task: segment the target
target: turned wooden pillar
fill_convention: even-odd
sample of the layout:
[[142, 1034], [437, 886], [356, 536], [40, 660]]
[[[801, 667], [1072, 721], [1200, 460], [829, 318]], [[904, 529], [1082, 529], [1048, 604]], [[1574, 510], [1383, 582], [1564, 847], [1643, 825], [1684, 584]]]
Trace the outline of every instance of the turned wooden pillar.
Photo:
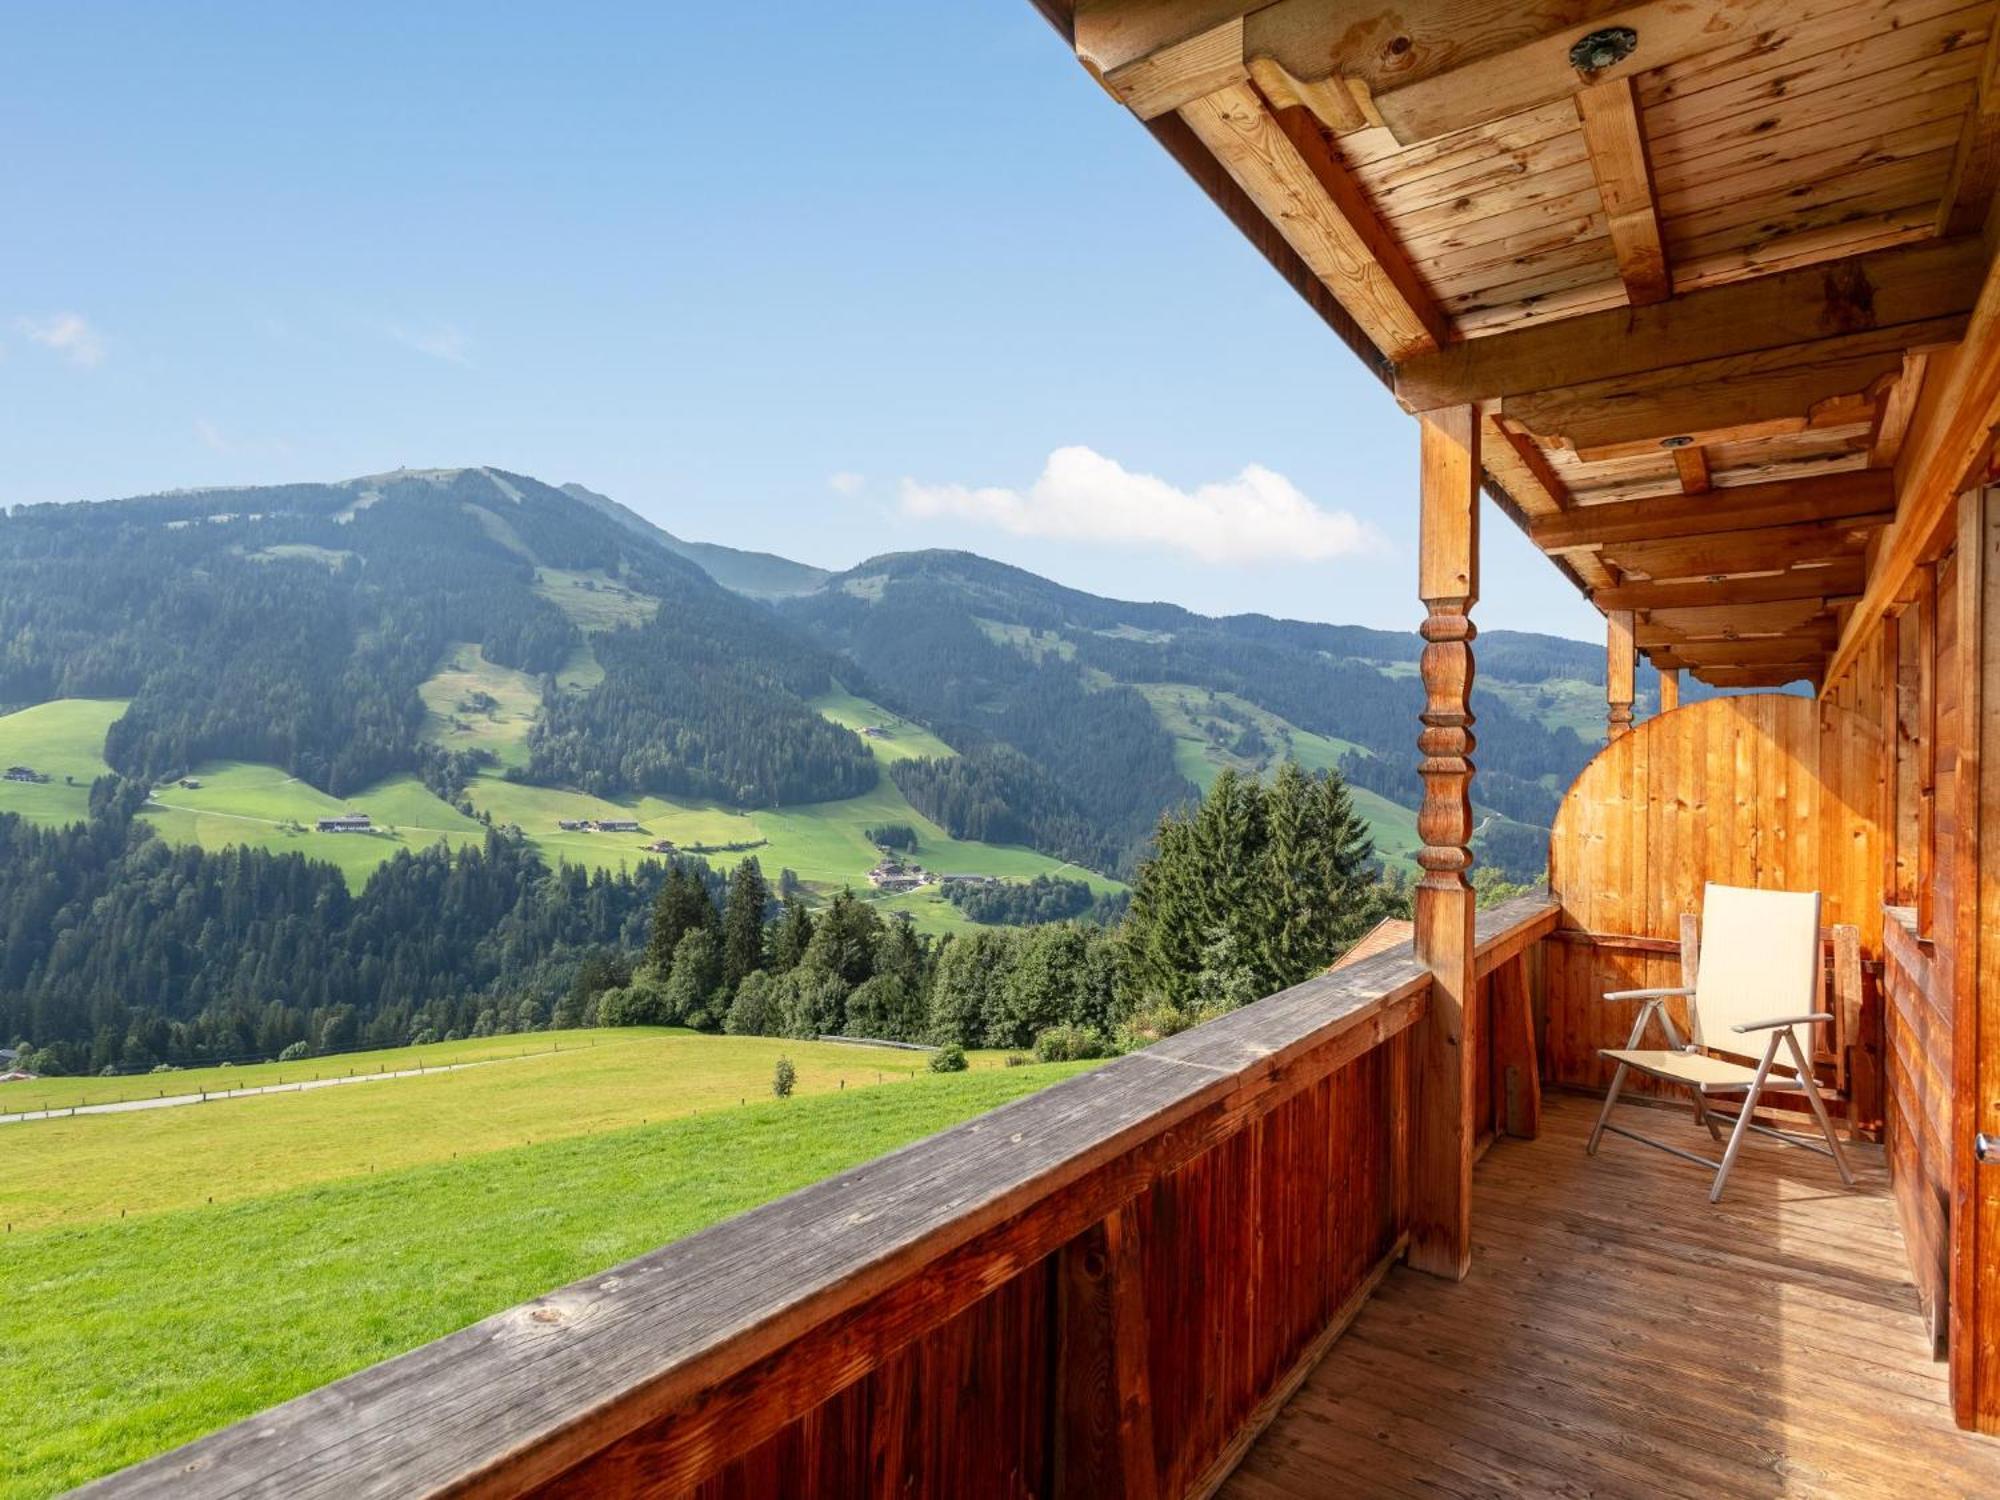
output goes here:
[[1614, 610], [1607, 612], [1607, 664], [1608, 740], [1616, 740], [1632, 729], [1636, 666], [1634, 643], [1634, 617], [1632, 611]]
[[1679, 707], [1681, 682], [1679, 668], [1659, 671], [1659, 712], [1663, 714], [1671, 711]]
[[1467, 879], [1473, 822], [1470, 795], [1474, 741], [1469, 698], [1474, 676], [1472, 607], [1478, 596], [1478, 488], [1481, 476], [1477, 411], [1469, 406], [1426, 413], [1421, 422], [1420, 596], [1426, 608], [1421, 672], [1426, 695], [1419, 740], [1424, 798], [1418, 818], [1422, 875], [1414, 896], [1415, 952], [1433, 974], [1429, 1006], [1413, 1037], [1411, 1085], [1410, 1265], [1452, 1279], [1462, 1278], [1470, 1265], [1470, 1209], [1477, 1059], [1482, 1039], [1476, 1036], [1474, 895]]

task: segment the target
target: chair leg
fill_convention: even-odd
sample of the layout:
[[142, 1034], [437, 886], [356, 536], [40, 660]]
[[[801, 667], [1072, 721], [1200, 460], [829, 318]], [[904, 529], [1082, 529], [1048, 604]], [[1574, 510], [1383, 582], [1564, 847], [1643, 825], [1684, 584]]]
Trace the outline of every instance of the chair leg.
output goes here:
[[1804, 1093], [1826, 1141], [1844, 1186], [1853, 1186], [1854, 1180], [1809, 1066], [1795, 1035], [1790, 1028], [1785, 1028], [1784, 1035], [1790, 1047], [1804, 1087]]
[[1716, 1174], [1710, 1197], [1711, 1203], [1718, 1203], [1744, 1140], [1749, 1134], [1753, 1116], [1763, 1086], [1774, 1063], [1780, 1040], [1779, 1034], [1773, 1034], [1738, 1114], [1724, 1156]]
[[1621, 1062], [1617, 1067], [1602, 1110], [1587, 1144], [1587, 1155], [1595, 1155], [1607, 1122], [1627, 1076], [1628, 1066]]

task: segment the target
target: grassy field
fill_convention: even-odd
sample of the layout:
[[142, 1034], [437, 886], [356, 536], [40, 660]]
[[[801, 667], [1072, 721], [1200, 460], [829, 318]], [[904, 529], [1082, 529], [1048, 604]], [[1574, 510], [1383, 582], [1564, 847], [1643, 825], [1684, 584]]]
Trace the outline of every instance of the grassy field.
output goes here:
[[560, 607], [583, 631], [609, 631], [623, 624], [644, 624], [658, 609], [658, 600], [628, 588], [601, 572], [577, 572], [543, 567], [537, 568], [534, 592]]
[[[449, 749], [468, 751], [487, 750], [495, 755], [503, 767], [526, 767], [528, 760], [526, 738], [540, 706], [540, 690], [533, 675], [487, 661], [479, 645], [460, 643], [451, 647], [437, 673], [419, 688], [426, 710], [425, 736]], [[489, 707], [474, 706], [474, 696], [482, 694], [493, 701]]]
[[16, 812], [32, 822], [59, 825], [88, 817], [88, 792], [92, 780], [110, 771], [103, 759], [104, 739], [109, 726], [125, 712], [126, 700], [64, 699], [31, 707], [0, 717], [0, 767], [19, 764], [51, 777], [49, 783], [35, 784], [0, 780], [0, 811]]
[[[505, 1039], [511, 1046], [461, 1044], [460, 1069], [365, 1084], [213, 1100], [206, 1104], [70, 1117], [2, 1126], [11, 1170], [0, 1179], [0, 1221], [25, 1229], [239, 1200], [281, 1190], [722, 1109], [767, 1097], [776, 1059], [790, 1056], [798, 1071], [798, 1094], [849, 1091], [929, 1076], [927, 1052], [774, 1039], [705, 1036], [683, 1030], [646, 1028], [528, 1035]], [[212, 1070], [210, 1087], [242, 1087], [255, 1072], [301, 1079], [313, 1073], [414, 1065], [412, 1048], [309, 1063]], [[185, 1092], [190, 1073], [130, 1079]], [[976, 1058], [981, 1072], [1002, 1066], [1004, 1055], [990, 1052]], [[447, 1056], [443, 1043], [423, 1055]]]
[[[287, 1158], [263, 1143], [285, 1113], [336, 1100], [350, 1129], [441, 1080], [404, 1080], [259, 1100], [104, 1118], [128, 1182], [155, 1175], [181, 1143], [144, 1139], [134, 1129], [151, 1120], [236, 1118], [240, 1133], [206, 1167], [255, 1190], [192, 1207], [117, 1217], [108, 1201], [93, 1218], [0, 1236], [0, 1280], [16, 1313], [0, 1375], [0, 1409], [8, 1412], [7, 1462], [0, 1466], [0, 1500], [27, 1500], [55, 1493], [684, 1235], [1089, 1066], [1055, 1065], [935, 1076], [776, 1101], [760, 1102], [618, 1129], [607, 1110], [586, 1135], [436, 1155], [426, 1163], [299, 1182]], [[623, 1088], [576, 1077], [563, 1088], [572, 1105], [591, 1115]], [[84, 1120], [7, 1127], [10, 1148]], [[446, 1076], [524, 1078], [539, 1064], [520, 1061]], [[440, 1126], [468, 1133], [485, 1127], [458, 1109], [439, 1109]], [[675, 1039], [653, 1036], [621, 1049], [636, 1058]], [[672, 1069], [653, 1069], [657, 1093], [675, 1094]], [[798, 1044], [783, 1044], [800, 1064], [803, 1082], [815, 1073]], [[45, 1164], [9, 1174], [50, 1184]], [[688, 1038], [697, 1048], [729, 1046], [715, 1039]]]
[[[876, 898], [864, 878], [880, 856], [865, 830], [882, 824], [907, 823], [920, 834], [916, 858], [935, 872], [1023, 879], [1051, 873], [1085, 880], [1098, 892], [1119, 890], [1118, 883], [1025, 848], [954, 839], [914, 809], [886, 771], [896, 760], [953, 754], [934, 734], [868, 701], [837, 689], [812, 701], [819, 713], [849, 728], [880, 727], [888, 733], [863, 739], [885, 772], [871, 792], [841, 801], [745, 811], [713, 803], [653, 797], [611, 801], [572, 791], [510, 782], [497, 772], [477, 776], [467, 791], [474, 806], [500, 825], [517, 825], [549, 858], [606, 870], [631, 869], [649, 856], [643, 846], [663, 838], [726, 869], [753, 852], [771, 877], [786, 867], [823, 894], [847, 885], [888, 911], [907, 911], [928, 931], [962, 930], [972, 925], [934, 889]], [[147, 813], [164, 837], [210, 849], [247, 845], [325, 859], [339, 866], [355, 889], [397, 849], [480, 842], [485, 829], [408, 776], [393, 777], [341, 802], [271, 766], [217, 761], [195, 769], [200, 788], [161, 787]], [[0, 718], [0, 764], [24, 763], [55, 777], [47, 786], [0, 782], [0, 806], [48, 823], [72, 821], [86, 816], [89, 781], [107, 771], [100, 754], [105, 731], [124, 709], [120, 701], [65, 700]], [[422, 686], [430, 736], [449, 747], [490, 749], [503, 767], [523, 765], [539, 693], [533, 678], [487, 661], [476, 647], [462, 644], [449, 651], [439, 672]], [[636, 817], [644, 831], [638, 835], [563, 832], [559, 820]], [[369, 834], [318, 834], [311, 824], [339, 811], [366, 811], [378, 827]], [[494, 700], [491, 708], [472, 707], [475, 692]]]

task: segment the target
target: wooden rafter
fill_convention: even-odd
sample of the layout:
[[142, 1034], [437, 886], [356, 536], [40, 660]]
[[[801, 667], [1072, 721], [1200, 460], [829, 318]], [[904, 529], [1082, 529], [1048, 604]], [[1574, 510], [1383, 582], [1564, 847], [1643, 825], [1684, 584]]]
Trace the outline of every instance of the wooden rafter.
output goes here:
[[1922, 391], [1929, 357], [1921, 352], [1905, 355], [1901, 372], [1887, 387], [1880, 400], [1870, 443], [1869, 462], [1872, 467], [1893, 467], [1899, 455]]
[[1896, 521], [1874, 559], [1865, 593], [1849, 615], [1824, 681], [1835, 684], [1854, 662], [1885, 612], [1903, 595], [1912, 571], [1933, 552], [1936, 541], [1953, 517], [1956, 497], [1980, 474], [1992, 450], [1995, 429], [2000, 426], [2000, 260], [1989, 271], [1960, 347], [1934, 356], [1896, 468], [1898, 501]]
[[1699, 444], [1691, 444], [1674, 450], [1673, 456], [1682, 493], [1691, 496], [1705, 494], [1713, 488], [1706, 447]]
[[1632, 305], [1642, 306], [1664, 301], [1671, 293], [1672, 287], [1633, 84], [1628, 76], [1591, 84], [1577, 92], [1576, 104], [1592, 169], [1602, 200], [1619, 275]]
[[1628, 608], [1645, 611], [1681, 608], [1712, 608], [1724, 614], [1759, 604], [1810, 599], [1824, 606], [1857, 598], [1863, 585], [1863, 563], [1857, 557], [1832, 566], [1792, 570], [1765, 576], [1674, 582], [1631, 581], [1592, 591], [1593, 602], [1601, 609]]
[[1824, 339], [1969, 313], [1979, 295], [1985, 268], [1984, 250], [1975, 238], [1888, 250], [1683, 295], [1666, 303], [1639, 309], [1619, 308], [1478, 338], [1403, 363], [1396, 372], [1397, 399], [1411, 412], [1579, 385], [1790, 347], [1802, 363]]
[[1714, 606], [1646, 611], [1639, 632], [1639, 643], [1648, 648], [1670, 647], [1693, 641], [1724, 641], [1809, 634], [1823, 648], [1831, 644], [1831, 622], [1822, 600], [1810, 599], [1724, 608]]
[[1973, 106], [1967, 111], [1955, 151], [1951, 174], [1940, 202], [1937, 217], [1937, 232], [1942, 235], [1970, 233], [1980, 228], [1986, 219], [1996, 185], [2000, 185], [2000, 30], [1988, 38]]
[[1951, 317], [1824, 340], [1803, 361], [1797, 348], [1784, 348], [1504, 398], [1500, 409], [1540, 437], [1563, 440], [1579, 450], [1678, 436], [1716, 442], [1709, 434], [1767, 420], [1805, 418], [1822, 401], [1866, 392], [1883, 377], [1900, 371], [1906, 351], [1946, 346], [1964, 334], [1965, 318]]
[[1253, 85], [1239, 82], [1182, 105], [1178, 113], [1388, 358], [1396, 361], [1437, 348], [1449, 335], [1446, 323], [1394, 241], [1377, 222], [1364, 194], [1329, 150], [1314, 116], [1299, 107], [1272, 113]]
[[1546, 551], [1599, 546], [1609, 543], [1654, 541], [1755, 529], [1840, 521], [1864, 521], [1884, 525], [1894, 510], [1893, 478], [1885, 471], [1859, 471], [1739, 487], [1699, 496], [1680, 496], [1577, 507], [1563, 514], [1535, 522], [1529, 535]]
[[1701, 534], [1667, 539], [1603, 544], [1599, 552], [1604, 561], [1627, 575], [1659, 580], [1690, 579], [1775, 572], [1860, 555], [1872, 532], [1886, 522], [1878, 515], [1838, 521]]

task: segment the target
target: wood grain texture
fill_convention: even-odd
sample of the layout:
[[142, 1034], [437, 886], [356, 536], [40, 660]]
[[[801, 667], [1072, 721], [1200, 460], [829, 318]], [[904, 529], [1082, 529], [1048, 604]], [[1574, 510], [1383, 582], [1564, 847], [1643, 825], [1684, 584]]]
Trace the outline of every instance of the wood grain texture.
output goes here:
[[[1612, 1138], [1595, 1158], [1583, 1152], [1596, 1104], [1563, 1095], [1549, 1098], [1540, 1139], [1497, 1143], [1475, 1174], [1476, 1276], [1454, 1287], [1400, 1268], [1393, 1272], [1222, 1491], [1225, 1500], [1297, 1500], [1318, 1496], [1471, 1497], [1841, 1496], [1845, 1500], [1951, 1500], [2000, 1492], [2000, 1459], [1992, 1442], [1954, 1429], [1941, 1367], [1930, 1361], [1878, 1153], [1856, 1148], [1857, 1189], [1840, 1190], [1823, 1158], [1766, 1144], [1746, 1146], [1724, 1205], [1707, 1206], [1696, 1171], [1663, 1155]], [[1697, 1151], [1713, 1147], [1684, 1111], [1649, 1118], [1642, 1128]]]
[[1672, 285], [1631, 78], [1619, 77], [1589, 84], [1577, 92], [1576, 103], [1587, 149], [1601, 198], [1620, 279], [1634, 307], [1663, 301], [1671, 294]]
[[1318, 135], [1317, 122], [1303, 109], [1283, 112], [1295, 119], [1291, 129], [1274, 118], [1253, 86], [1242, 82], [1181, 106], [1181, 117], [1377, 345], [1392, 361], [1435, 348], [1449, 336], [1447, 326], [1391, 241], [1374, 222], [1359, 189], [1348, 185], [1345, 170]]
[[1554, 1084], [1602, 1089], [1611, 1074], [1597, 1049], [1624, 1043], [1636, 1013], [1635, 1006], [1602, 1002], [1606, 991], [1680, 983], [1679, 924], [1682, 913], [1699, 911], [1705, 882], [1822, 892], [1826, 922], [1856, 925], [1865, 958], [1881, 956], [1880, 724], [1864, 715], [1794, 696], [1756, 695], [1694, 703], [1646, 721], [1601, 751], [1565, 795], [1551, 837], [1551, 889], [1565, 910], [1559, 935], [1630, 935], [1658, 945], [1651, 949], [1595, 942], [1555, 942], [1547, 948], [1543, 1077]]

